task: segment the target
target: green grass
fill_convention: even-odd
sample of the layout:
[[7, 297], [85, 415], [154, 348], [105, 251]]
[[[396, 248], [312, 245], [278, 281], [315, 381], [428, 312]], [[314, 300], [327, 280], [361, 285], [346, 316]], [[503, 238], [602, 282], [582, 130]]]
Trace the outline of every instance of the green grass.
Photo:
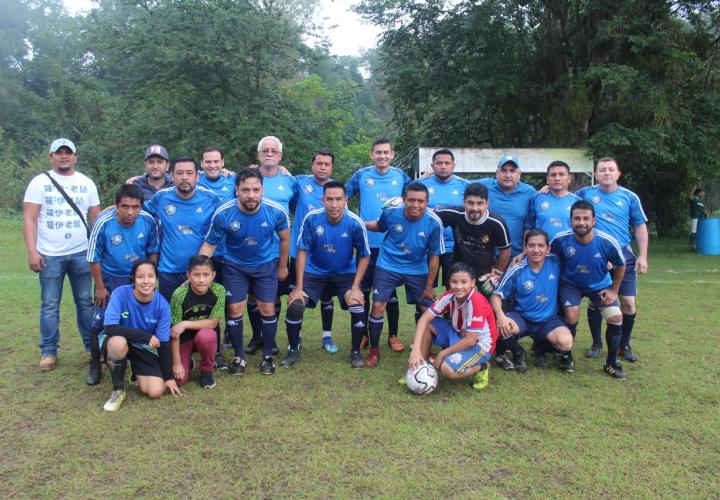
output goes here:
[[[39, 288], [36, 276], [27, 270], [19, 220], [0, 218], [0, 302], [4, 314], [0, 371], [0, 497], [190, 496], [195, 497], [366, 497], [466, 497], [485, 494], [494, 497], [671, 497], [718, 497], [720, 493], [720, 402], [718, 359], [720, 341], [720, 258], [690, 255], [683, 240], [652, 240], [649, 274], [640, 278], [639, 314], [633, 344], [641, 357], [639, 364], [626, 364], [630, 380], [620, 383], [601, 373], [602, 360], [587, 360], [581, 355], [590, 343], [586, 325], [580, 324], [576, 349], [577, 369], [574, 375], [531, 369], [524, 375], [491, 370], [491, 384], [487, 390], [475, 393], [467, 383], [442, 380], [436, 392], [426, 397], [415, 397], [396, 383], [405, 370], [406, 355], [395, 355], [383, 346], [380, 365], [374, 370], [350, 370], [348, 314], [336, 313], [334, 333], [342, 351], [333, 356], [320, 351], [319, 312], [308, 312], [301, 361], [294, 368], [263, 378], [257, 370], [258, 357], [250, 357], [247, 376], [220, 375], [215, 390], [201, 390], [193, 377], [183, 398], [149, 401], [130, 388], [125, 406], [113, 415], [101, 411], [110, 389], [107, 373], [99, 386], [88, 388], [68, 285], [63, 306], [62, 347], [58, 369], [49, 373], [39, 373], [37, 344]], [[408, 305], [401, 313], [401, 339], [410, 341], [413, 313]]]

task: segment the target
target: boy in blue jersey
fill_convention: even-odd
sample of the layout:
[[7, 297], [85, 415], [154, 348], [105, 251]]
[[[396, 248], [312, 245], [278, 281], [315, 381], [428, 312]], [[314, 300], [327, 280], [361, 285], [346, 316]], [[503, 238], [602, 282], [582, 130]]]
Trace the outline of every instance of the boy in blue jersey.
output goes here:
[[[608, 353], [604, 371], [618, 380], [626, 380], [626, 375], [617, 359], [622, 329], [622, 316], [617, 297], [625, 269], [625, 260], [618, 242], [610, 235], [594, 228], [596, 220], [593, 205], [580, 199], [571, 206], [571, 219], [572, 229], [557, 234], [551, 242], [551, 250], [561, 258], [561, 281], [559, 289], [559, 299], [564, 311], [564, 320], [574, 338], [579, 315], [579, 307], [582, 297], [588, 297], [607, 323], [606, 338]], [[612, 278], [607, 265], [612, 264], [615, 268]]]
[[534, 187], [520, 181], [521, 177], [520, 163], [517, 157], [507, 155], [500, 158], [496, 172], [496, 177], [479, 179], [473, 182], [486, 186], [489, 192], [489, 200], [491, 208], [502, 217], [510, 232], [510, 238], [512, 242], [511, 255], [515, 256], [522, 252], [522, 244], [528, 209], [529, 200], [537, 193]]
[[[362, 168], [354, 172], [345, 185], [346, 193], [349, 198], [358, 195], [360, 216], [363, 221], [375, 220], [379, 218], [385, 204], [392, 199], [402, 196], [404, 189], [412, 180], [401, 170], [391, 165], [394, 156], [394, 152], [388, 139], [382, 138], [375, 141], [371, 147], [370, 156], [373, 161], [373, 165]], [[369, 294], [372, 287], [372, 282], [375, 267], [384, 235], [379, 233], [368, 235], [371, 251], [370, 263], [362, 284], [365, 294], [366, 310], [369, 306]], [[405, 346], [398, 340], [399, 305], [397, 296], [394, 292], [387, 306], [387, 311], [389, 327], [389, 336], [388, 341], [394, 352], [402, 352]], [[367, 343], [364, 338], [363, 347]]]
[[[297, 241], [302, 223], [307, 213], [323, 207], [323, 188], [331, 179], [335, 157], [329, 149], [319, 149], [313, 153], [311, 164], [312, 175], [300, 175], [296, 177], [299, 189], [297, 202], [295, 208], [294, 218], [295, 222], [292, 227], [291, 235], [290, 260], [290, 278], [295, 278], [295, 261], [297, 257]], [[332, 295], [323, 295], [320, 299], [321, 320], [323, 329], [322, 338], [322, 348], [329, 353], [336, 353], [338, 349], [332, 338], [332, 326], [334, 308]]]
[[[558, 314], [558, 295], [560, 275], [559, 257], [549, 254], [549, 236], [541, 229], [530, 229], [524, 236], [524, 252], [526, 256], [517, 264], [508, 269], [498, 287], [494, 290], [491, 302], [496, 317], [498, 332], [501, 338], [498, 347], [498, 352], [503, 352], [508, 349], [513, 353], [513, 363], [503, 354], [496, 356], [496, 361], [504, 370], [514, 370], [522, 374], [526, 371], [525, 352], [517, 341], [524, 336], [529, 336], [539, 344], [551, 344], [560, 355], [560, 370], [567, 372], [574, 372], [574, 364], [571, 351], [573, 339], [570, 331]], [[502, 300], [513, 298], [514, 309], [506, 314], [502, 308]]]
[[212, 256], [214, 249], [224, 241], [226, 249], [224, 285], [227, 291], [228, 315], [226, 321], [235, 355], [230, 365], [230, 372], [239, 375], [245, 373], [246, 367], [243, 350], [243, 320], [244, 302], [251, 287], [254, 292], [261, 317], [261, 325], [263, 344], [263, 359], [259, 368], [262, 374], [273, 374], [275, 370], [272, 354], [277, 328], [277, 318], [275, 314], [275, 299], [277, 295], [278, 281], [286, 279], [288, 272], [287, 264], [290, 234], [288, 217], [280, 205], [263, 197], [263, 176], [256, 170], [244, 169], [236, 176], [236, 188], [237, 200], [232, 200], [220, 206], [214, 215], [208, 232], [199, 253], [203, 255]]
[[196, 187], [198, 179], [198, 166], [191, 157], [179, 157], [173, 165], [172, 172], [174, 187], [160, 190], [149, 200], [145, 202], [144, 209], [158, 220], [161, 233], [160, 255], [158, 268], [159, 272], [159, 291], [167, 301], [171, 301], [173, 291], [186, 280], [187, 263], [192, 256], [197, 254], [209, 227], [212, 216], [219, 204], [219, 199], [215, 194], [203, 188]]
[[[631, 191], [617, 184], [621, 174], [616, 161], [612, 158], [606, 157], [598, 160], [595, 166], [595, 177], [597, 185], [583, 188], [577, 192], [578, 196], [592, 204], [597, 214], [597, 228], [615, 238], [621, 246], [626, 263], [625, 273], [619, 291], [619, 297], [623, 318], [623, 328], [620, 346], [620, 355], [630, 362], [636, 362], [639, 358], [629, 344], [636, 317], [637, 274], [646, 273], [648, 268], [648, 247], [649, 237], [646, 223], [647, 219], [638, 196]], [[600, 339], [601, 317], [600, 313], [592, 308], [588, 308], [588, 321], [593, 337], [593, 345], [588, 352], [588, 357], [598, 357], [602, 348]], [[636, 259], [631, 247], [631, 226], [634, 230], [639, 252]]]
[[323, 208], [311, 211], [303, 219], [297, 241], [296, 286], [289, 296], [286, 323], [289, 345], [287, 354], [280, 364], [284, 367], [291, 367], [299, 358], [299, 341], [305, 307], [314, 307], [323, 294], [337, 297], [343, 309], [350, 311], [352, 347], [351, 352], [351, 367], [360, 368], [365, 364], [359, 347], [366, 328], [364, 317], [364, 298], [361, 288], [361, 282], [369, 262], [370, 249], [364, 224], [358, 216], [347, 210], [347, 200], [343, 183], [331, 180], [323, 186]]
[[115, 207], [104, 211], [95, 222], [90, 237], [87, 258], [95, 284], [95, 309], [91, 331], [91, 356], [86, 383], [90, 385], [97, 385], [101, 378], [100, 354], [97, 334], [102, 330], [105, 308], [112, 291], [119, 286], [130, 284], [130, 276], [133, 265], [136, 261], [149, 259], [157, 263], [159, 248], [158, 231], [155, 221], [151, 215], [141, 210], [144, 195], [137, 185], [125, 184], [119, 188], [115, 198]]
[[547, 192], [541, 191], [531, 198], [528, 209], [528, 216], [525, 226], [526, 230], [535, 228], [542, 229], [551, 239], [559, 232], [570, 229], [570, 209], [573, 203], [581, 198], [569, 191], [572, 180], [569, 165], [563, 161], [555, 160], [548, 165], [546, 181], [548, 188]]
[[427, 188], [419, 182], [413, 182], [407, 186], [403, 198], [403, 204], [384, 209], [377, 221], [365, 221], [368, 230], [386, 232], [378, 258], [373, 278], [373, 301], [368, 323], [371, 349], [365, 360], [365, 366], [369, 368], [376, 366], [379, 360], [379, 342], [383, 324], [383, 316], [389, 300], [397, 287], [404, 283], [408, 304], [420, 304], [423, 311], [435, 298], [434, 283], [439, 267], [439, 256], [445, 252], [443, 237], [443, 227], [441, 221], [431, 210], [427, 210], [428, 196]]
[[[428, 206], [433, 209], [458, 206], [463, 204], [465, 188], [470, 182], [453, 174], [455, 163], [453, 152], [448, 149], [441, 149], [433, 153], [431, 167], [434, 174], [418, 180], [428, 188], [429, 196]], [[453, 261], [453, 253], [454, 243], [452, 227], [446, 227], [444, 231], [444, 237], [446, 252], [440, 256], [440, 266], [442, 273], [442, 285], [447, 289], [449, 284], [449, 271]]]

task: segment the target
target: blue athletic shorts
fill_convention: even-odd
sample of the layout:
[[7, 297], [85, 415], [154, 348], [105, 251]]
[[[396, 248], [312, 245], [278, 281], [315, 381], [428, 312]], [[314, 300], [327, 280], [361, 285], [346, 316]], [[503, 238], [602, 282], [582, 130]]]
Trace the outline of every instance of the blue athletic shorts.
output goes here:
[[289, 295], [295, 287], [295, 258], [289, 259], [288, 271], [288, 275], [286, 279], [282, 281], [278, 279], [278, 283], [277, 296]]
[[180, 287], [187, 279], [187, 272], [177, 273], [158, 272], [159, 293], [170, 303], [171, 301], [172, 295], [176, 289]]
[[269, 303], [274, 303], [277, 295], [278, 279], [278, 268], [276, 259], [256, 267], [244, 267], [227, 260], [224, 261], [224, 286], [227, 291], [227, 302], [230, 304], [236, 304], [244, 301], [251, 287], [257, 301]]
[[[125, 277], [119, 277], [102, 273], [102, 276], [105, 287], [111, 295], [116, 288], [121, 286], [131, 284], [131, 279], [129, 276]], [[97, 328], [102, 329], [103, 327], [105, 308], [96, 307], [93, 316], [93, 320], [91, 326], [93, 328]]]
[[[427, 275], [410, 275], [398, 273], [386, 270], [376, 266], [373, 279], [373, 300], [377, 302], [389, 302], [396, 288], [402, 284], [405, 285], [407, 304], [416, 304], [422, 298], [427, 280]], [[428, 306], [433, 302], [428, 300], [423, 300], [421, 305]]]
[[349, 305], [345, 303], [344, 297], [345, 293], [352, 288], [352, 284], [354, 279], [354, 274], [331, 275], [327, 276], [305, 273], [303, 281], [303, 290], [308, 296], [308, 303], [305, 305], [309, 308], [314, 308], [321, 298], [325, 299], [328, 298], [337, 297], [343, 310], [347, 310]]
[[564, 327], [566, 326], [563, 320], [557, 316], [553, 316], [545, 320], [537, 322], [532, 321], [526, 318], [520, 313], [516, 311], [507, 312], [507, 317], [511, 318], [518, 326], [520, 332], [519, 337], [529, 336], [534, 340], [546, 340], [549, 333], [559, 327]]
[[619, 307], [619, 300], [616, 298], [612, 303], [603, 305], [602, 300], [599, 294], [600, 291], [584, 290], [576, 287], [566, 282], [561, 281], [559, 287], [559, 298], [561, 306], [566, 307], [579, 306], [581, 301], [582, 297], [587, 297], [596, 308], [601, 311], [605, 308], [613, 306]]
[[[462, 374], [474, 366], [486, 364], [490, 359], [490, 354], [485, 351], [482, 346], [476, 344], [471, 347], [461, 351], [446, 356], [443, 362], [449, 366], [455, 373]], [[432, 326], [436, 333], [433, 339], [432, 343], [441, 347], [444, 349], [453, 345], [461, 340], [461, 339], [448, 320], [437, 317], [431, 321]]]
[[[623, 255], [626, 262], [624, 275], [619, 290], [619, 295], [624, 296], [637, 296], [637, 277], [635, 269], [636, 259], [629, 245], [623, 248]], [[612, 276], [612, 269], [611, 274]]]

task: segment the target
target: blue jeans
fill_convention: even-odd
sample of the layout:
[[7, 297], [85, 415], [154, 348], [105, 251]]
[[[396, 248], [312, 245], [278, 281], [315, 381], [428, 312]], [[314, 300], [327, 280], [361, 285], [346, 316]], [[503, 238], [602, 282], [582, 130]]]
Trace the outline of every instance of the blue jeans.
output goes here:
[[67, 275], [70, 281], [76, 308], [78, 330], [80, 334], [86, 351], [90, 351], [90, 327], [92, 322], [94, 307], [92, 296], [92, 278], [86, 258], [86, 251], [64, 256], [43, 256], [46, 266], [39, 274], [41, 293], [40, 324], [40, 340], [38, 345], [43, 356], [49, 355], [56, 356], [60, 340], [59, 324], [60, 320], [60, 307], [65, 276]]

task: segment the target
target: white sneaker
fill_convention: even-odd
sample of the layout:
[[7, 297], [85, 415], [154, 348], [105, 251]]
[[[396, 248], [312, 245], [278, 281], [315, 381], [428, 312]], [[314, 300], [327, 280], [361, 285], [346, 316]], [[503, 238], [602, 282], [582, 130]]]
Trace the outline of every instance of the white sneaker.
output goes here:
[[126, 395], [125, 391], [119, 390], [114, 390], [109, 398], [104, 405], [103, 410], [110, 412], [117, 411], [121, 406], [125, 399]]

